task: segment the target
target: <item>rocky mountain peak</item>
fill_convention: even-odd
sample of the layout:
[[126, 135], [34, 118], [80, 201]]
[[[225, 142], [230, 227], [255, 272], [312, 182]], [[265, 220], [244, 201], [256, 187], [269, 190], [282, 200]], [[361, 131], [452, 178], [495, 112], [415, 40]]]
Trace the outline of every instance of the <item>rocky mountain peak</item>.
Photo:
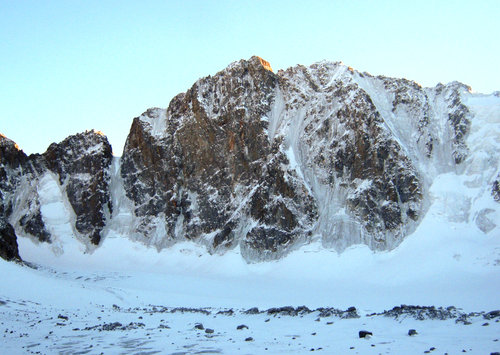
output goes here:
[[101, 232], [106, 223], [106, 217], [112, 213], [112, 209], [109, 188], [110, 175], [109, 170], [112, 160], [112, 149], [106, 137], [100, 132], [91, 130], [68, 137], [60, 143], [52, 143], [43, 155], [49, 170], [58, 175], [60, 184], [64, 187], [68, 200], [71, 205], [76, 216], [75, 227], [76, 231], [96, 245], [101, 241]]
[[433, 176], [461, 163], [467, 156], [466, 138], [469, 131], [471, 114], [460, 96], [470, 89], [459, 82], [428, 90], [413, 81], [361, 73], [339, 62], [318, 62], [308, 67], [300, 65], [274, 73], [260, 57], [235, 62], [215, 75], [200, 79], [185, 93], [174, 97], [167, 110], [155, 109], [134, 122], [123, 157], [121, 172], [126, 193], [134, 205], [134, 215], [142, 222], [137, 230], [145, 242], [162, 247], [186, 238], [207, 245], [210, 252], [221, 252], [226, 248], [239, 246], [247, 259], [273, 259], [301, 244], [318, 238], [326, 245], [340, 251], [352, 244], [363, 243], [376, 250], [392, 249], [415, 229], [426, 211], [426, 194]]
[[167, 245], [185, 237], [205, 244], [213, 252], [240, 245], [243, 254], [250, 259], [275, 258], [316, 235], [321, 235], [325, 243], [341, 249], [352, 243], [364, 242], [376, 249], [383, 249], [395, 244], [413, 223], [419, 219], [422, 186], [415, 168], [383, 125], [380, 114], [367, 93], [355, 82], [352, 70], [340, 63], [317, 63], [308, 68], [299, 66], [274, 74], [265, 68], [258, 56], [246, 61], [241, 59], [215, 75], [200, 79], [187, 93], [174, 98], [167, 111], [155, 109], [147, 112], [134, 121], [122, 160], [122, 175], [127, 196], [135, 203], [134, 214], [143, 222], [138, 229], [151, 243], [157, 243], [158, 236]]
[[[478, 148], [478, 140], [470, 137], [480, 129], [473, 125], [475, 117], [484, 114], [481, 107], [471, 106], [473, 94], [468, 86], [457, 82], [426, 89], [410, 80], [361, 73], [340, 62], [323, 61], [307, 66], [299, 65], [274, 73], [267, 61], [255, 56], [247, 60], [239, 60], [213, 75], [198, 79], [189, 90], [174, 97], [167, 108], [150, 108], [133, 120], [121, 159], [113, 161], [110, 144], [101, 132], [87, 131], [50, 145], [45, 153], [27, 157], [9, 140], [0, 136], [1, 172], [2, 213], [20, 234], [33, 236], [41, 241], [55, 242], [61, 233], [58, 218], [63, 218], [68, 229], [91, 250], [91, 244], [98, 245], [108, 230], [114, 230], [159, 249], [187, 239], [205, 246], [210, 253], [222, 253], [238, 247], [246, 261], [274, 260], [306, 243], [317, 241], [340, 252], [354, 244], [364, 244], [375, 250], [391, 250], [418, 227], [432, 201], [430, 191], [434, 178], [445, 173], [466, 173], [478, 175], [478, 167], [499, 160], [494, 154], [472, 155]], [[498, 200], [498, 173], [494, 163], [484, 175], [488, 183], [488, 198]], [[495, 208], [480, 210], [477, 217], [481, 231], [488, 233], [497, 226], [491, 221]], [[495, 152], [495, 145], [490, 141], [487, 152]], [[46, 208], [58, 203], [59, 209]], [[61, 209], [65, 216], [55, 213]], [[493, 95], [485, 101], [489, 105]]]
[[[20, 235], [27, 235], [44, 242], [53, 242], [60, 232], [57, 226], [51, 226], [53, 216], [66, 215], [71, 226], [69, 231], [83, 242], [97, 245], [101, 239], [101, 233], [112, 212], [109, 187], [112, 155], [111, 147], [107, 139], [102, 133], [92, 130], [70, 136], [59, 143], [52, 143], [45, 153], [27, 156], [10, 141], [2, 136], [0, 146], [2, 162], [0, 172], [3, 176], [0, 191], [3, 195], [2, 209], [5, 218], [9, 219]], [[45, 203], [60, 204], [60, 207], [43, 208]], [[68, 206], [71, 210], [61, 214]]]
[[11, 214], [13, 209], [13, 202], [11, 197], [19, 186], [22, 172], [22, 167], [27, 160], [27, 157], [17, 144], [0, 133], [0, 257], [6, 260], [20, 260], [18, 249], [16, 233], [12, 225], [8, 222], [8, 218]]
[[0, 164], [4, 165], [8, 165], [9, 167], [14, 168], [18, 167], [23, 164], [27, 157], [26, 155], [19, 147], [16, 143], [8, 138], [4, 135], [0, 133]]
[[58, 174], [62, 184], [69, 174], [75, 174], [96, 173], [102, 170], [102, 166], [109, 166], [112, 156], [111, 146], [105, 136], [100, 132], [92, 130], [70, 136], [59, 143], [52, 143], [43, 155], [50, 170]]

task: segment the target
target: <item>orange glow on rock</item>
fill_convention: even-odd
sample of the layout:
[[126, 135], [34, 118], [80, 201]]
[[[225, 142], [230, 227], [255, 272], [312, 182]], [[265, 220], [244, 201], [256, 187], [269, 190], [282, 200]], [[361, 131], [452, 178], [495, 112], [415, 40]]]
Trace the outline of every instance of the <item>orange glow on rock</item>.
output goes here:
[[260, 61], [260, 62], [265, 69], [270, 71], [273, 72], [272, 68], [269, 62], [265, 60], [260, 57], [258, 57]]
[[96, 134], [101, 136], [105, 136], [105, 135], [102, 131], [93, 129], [91, 131]]

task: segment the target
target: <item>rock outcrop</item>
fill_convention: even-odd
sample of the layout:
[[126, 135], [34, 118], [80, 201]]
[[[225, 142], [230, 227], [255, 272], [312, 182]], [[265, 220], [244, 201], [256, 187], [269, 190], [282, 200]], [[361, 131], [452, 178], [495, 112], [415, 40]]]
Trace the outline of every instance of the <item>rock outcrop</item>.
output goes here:
[[495, 201], [500, 202], [500, 174], [493, 183], [491, 193]]
[[19, 184], [22, 174], [22, 166], [26, 163], [27, 157], [21, 149], [11, 140], [0, 134], [0, 257], [6, 260], [20, 260], [17, 241], [17, 237], [14, 229], [7, 219], [11, 213], [13, 208], [13, 201], [8, 197], [15, 192]]
[[257, 58], [259, 59], [261, 64], [264, 68], [265, 69], [270, 71], [273, 72], [272, 68], [269, 62], [259, 57]]
[[22, 167], [24, 166], [27, 160], [26, 154], [21, 150], [19, 148], [16, 143], [6, 137], [2, 134], [0, 134], [0, 217], [7, 217], [12, 213], [13, 203], [9, 196], [14, 193], [19, 185], [23, 171]]

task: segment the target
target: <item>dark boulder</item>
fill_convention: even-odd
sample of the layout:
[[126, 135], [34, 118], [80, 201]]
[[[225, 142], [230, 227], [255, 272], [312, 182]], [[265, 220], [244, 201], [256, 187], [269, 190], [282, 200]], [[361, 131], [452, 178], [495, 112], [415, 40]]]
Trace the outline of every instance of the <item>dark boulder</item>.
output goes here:
[[374, 333], [364, 330], [360, 330], [358, 334], [359, 336], [359, 338], [368, 338], [374, 335], [372, 334]]
[[258, 308], [257, 307], [253, 307], [249, 309], [245, 311], [244, 310], [244, 314], [248, 314], [253, 315], [258, 314], [260, 313]]
[[490, 320], [496, 318], [500, 318], [500, 310], [493, 310], [495, 311], [491, 311], [483, 315], [484, 318]]

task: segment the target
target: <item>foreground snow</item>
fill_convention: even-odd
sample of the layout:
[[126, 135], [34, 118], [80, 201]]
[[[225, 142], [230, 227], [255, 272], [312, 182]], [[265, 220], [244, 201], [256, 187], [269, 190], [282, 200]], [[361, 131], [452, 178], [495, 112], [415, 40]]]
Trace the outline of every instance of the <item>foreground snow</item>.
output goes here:
[[[320, 316], [318, 311], [292, 316], [265, 311], [257, 314], [246, 314], [243, 309], [212, 308], [178, 309], [144, 304], [152, 298], [166, 304], [183, 292], [181, 285], [169, 285], [170, 278], [143, 274], [141, 278], [117, 272], [105, 273], [58, 272], [51, 269], [33, 270], [1, 262], [2, 272], [17, 276], [17, 281], [8, 279], [10, 287], [3, 287], [0, 308], [3, 341], [2, 352], [6, 354], [29, 353], [105, 354], [114, 353], [152, 354], [156, 353], [183, 354], [221, 353], [230, 354], [281, 354], [317, 351], [328, 354], [421, 354], [435, 347], [437, 353], [457, 354], [464, 351], [475, 354], [483, 354], [500, 350], [498, 317], [488, 321], [483, 314], [469, 317], [466, 324], [453, 319], [439, 320], [418, 320], [406, 315], [397, 319], [380, 315], [371, 316], [361, 312], [361, 318], [345, 319], [335, 316]], [[359, 339], [358, 330], [369, 330], [374, 336], [369, 339]], [[188, 302], [198, 297], [201, 303], [208, 290], [199, 289], [200, 295], [190, 295]], [[141, 279], [152, 284], [154, 290], [142, 289], [143, 284], [135, 284]], [[15, 288], [21, 291], [18, 296], [6, 296], [7, 288]], [[416, 329], [419, 334], [411, 337], [407, 335], [409, 329]], [[369, 298], [378, 297], [367, 290], [365, 296]], [[165, 289], [164, 295], [156, 294], [159, 288]], [[204, 329], [195, 328], [200, 322]], [[215, 301], [208, 296], [207, 302]]]
[[[237, 354], [278, 354], [318, 352], [328, 354], [421, 354], [427, 352], [457, 354], [463, 351], [475, 354], [489, 353], [500, 349], [498, 318], [487, 321], [483, 316], [471, 317], [466, 325], [455, 320], [419, 320], [403, 317], [399, 320], [383, 316], [363, 316], [351, 319], [343, 319], [333, 316], [319, 317], [318, 312], [294, 316], [270, 314], [270, 311], [257, 314], [246, 314], [240, 310], [214, 309], [175, 309], [158, 306], [148, 306], [129, 308], [109, 304], [109, 300], [114, 298], [113, 292], [108, 289], [112, 295], [105, 304], [84, 302], [68, 307], [5, 299], [1, 309], [4, 353], [57, 353], [80, 354], [90, 353], [179, 354], [205, 354], [214, 353]], [[107, 278], [87, 279], [79, 283], [93, 289]], [[366, 329], [373, 333], [373, 337], [365, 339], [358, 338], [358, 331]], [[408, 336], [409, 329], [415, 329], [418, 335]], [[67, 274], [62, 277], [75, 277]]]
[[[65, 252], [57, 257], [46, 244], [36, 245], [27, 239], [19, 238], [21, 257], [34, 263], [35, 268], [0, 261], [0, 271], [3, 281], [0, 285], [0, 321], [4, 353], [143, 353], [193, 354], [200, 353], [251, 354], [309, 353], [313, 350], [329, 354], [368, 354], [372, 353], [421, 354], [435, 347], [434, 353], [456, 354], [463, 352], [482, 354], [499, 351], [500, 318], [487, 319], [483, 313], [469, 315], [465, 323], [456, 317], [443, 320], [428, 319], [418, 320], [405, 314], [397, 319], [381, 315], [369, 316], [402, 304], [442, 307], [455, 306], [458, 313], [487, 312], [500, 308], [500, 277], [498, 236], [479, 233], [474, 225], [465, 223], [438, 224], [435, 219], [441, 218], [442, 206], [435, 202], [419, 229], [394, 251], [374, 254], [366, 247], [354, 247], [339, 255], [316, 244], [307, 246], [276, 262], [246, 264], [237, 251], [210, 256], [200, 247], [186, 243], [159, 252], [118, 235], [109, 235], [104, 244], [92, 254], [82, 254], [83, 245], [73, 239], [61, 240]], [[322, 306], [344, 310], [355, 305], [360, 318], [344, 319], [339, 316], [321, 316], [319, 310], [294, 316], [268, 313], [267, 308], [304, 305], [313, 310]], [[369, 339], [358, 339], [358, 330], [369, 330], [375, 335]], [[194, 328], [198, 322], [215, 331], [210, 333]], [[259, 314], [245, 314], [251, 307], [259, 307]], [[411, 337], [407, 335], [409, 329], [417, 329], [418, 335]], [[246, 325], [248, 329], [237, 330], [237, 325]], [[183, 311], [175, 307], [194, 308]]]

